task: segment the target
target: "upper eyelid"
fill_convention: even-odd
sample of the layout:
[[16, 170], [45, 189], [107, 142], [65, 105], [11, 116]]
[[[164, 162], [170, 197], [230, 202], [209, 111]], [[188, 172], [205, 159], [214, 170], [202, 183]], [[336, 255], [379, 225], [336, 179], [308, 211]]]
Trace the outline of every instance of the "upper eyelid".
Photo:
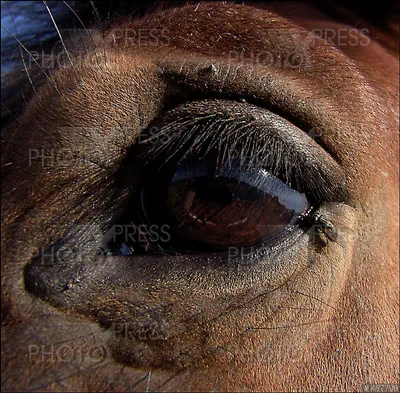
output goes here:
[[[309, 82], [310, 74], [279, 72], [267, 68], [237, 64], [232, 64], [224, 58], [214, 59], [199, 56], [196, 60], [183, 58], [173, 61], [164, 59], [156, 60], [159, 67], [160, 76], [172, 87], [176, 90], [184, 90], [186, 94], [191, 100], [201, 93], [201, 98], [214, 97], [229, 98], [246, 101], [276, 113], [288, 120], [307, 133], [313, 136], [335, 160], [341, 163], [341, 159], [337, 153], [337, 149], [332, 149], [331, 144], [326, 142], [328, 135], [340, 135], [343, 129], [356, 131], [353, 121], [355, 112], [362, 110], [370, 105], [367, 92], [359, 87], [365, 85], [364, 77], [354, 68], [347, 58], [342, 58], [335, 64], [323, 64], [319, 70], [315, 69], [316, 74], [313, 79], [325, 80], [335, 76], [335, 68], [345, 68], [349, 71], [344, 74], [334, 93], [326, 91], [326, 86]], [[352, 106], [348, 108], [342, 102], [351, 102]], [[331, 119], [340, 119], [340, 130], [337, 123]], [[215, 72], [204, 72], [212, 66]], [[356, 146], [343, 146], [343, 148], [356, 148]], [[342, 90], [340, 86], [347, 86]]]
[[[180, 107], [169, 112], [154, 123], [160, 134], [168, 137], [167, 142], [158, 143], [151, 140], [143, 158], [146, 162], [156, 160], [158, 156], [168, 153], [161, 165], [165, 165], [165, 160], [173, 160], [173, 155], [177, 155], [178, 162], [187, 156], [200, 150], [202, 145], [206, 151], [210, 151], [210, 146], [214, 144], [218, 147], [218, 155], [225, 158], [223, 164], [230, 160], [230, 156], [236, 151], [239, 155], [235, 162], [239, 161], [244, 173], [247, 165], [253, 168], [280, 171], [286, 171], [288, 178], [283, 180], [289, 184], [291, 174], [296, 175], [296, 180], [302, 183], [314, 200], [337, 201], [345, 199], [346, 194], [344, 170], [333, 158], [301, 130], [289, 122], [268, 110], [251, 105], [232, 101], [211, 99], [187, 104], [182, 112]], [[193, 147], [192, 139], [198, 143]], [[188, 132], [188, 126], [193, 128]], [[272, 173], [275, 177], [278, 173]], [[206, 123], [202, 124], [204, 118]], [[179, 153], [183, 148], [184, 152]], [[242, 125], [247, 123], [247, 127]]]

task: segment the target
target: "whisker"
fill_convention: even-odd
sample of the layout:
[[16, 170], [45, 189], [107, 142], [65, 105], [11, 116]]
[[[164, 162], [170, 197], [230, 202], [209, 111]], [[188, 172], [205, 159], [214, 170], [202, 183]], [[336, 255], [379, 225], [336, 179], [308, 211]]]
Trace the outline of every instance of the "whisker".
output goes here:
[[68, 51], [66, 47], [63, 39], [59, 29], [51, 11], [47, 4], [47, 1], [43, 1], [43, 3], [45, 6], [54, 25], [61, 42], [63, 48], [66, 53], [71, 65], [74, 69], [75, 71], [75, 67]]
[[[115, 391], [111, 389], [114, 388], [114, 384], [116, 384], [122, 376], [123, 371], [124, 371], [126, 367], [127, 366], [122, 364], [120, 370], [119, 369], [119, 373], [116, 374], [113, 380], [109, 382], [109, 386], [105, 388], [102, 392], [103, 393], [109, 392], [110, 390], [113, 391]], [[121, 392], [122, 392], [122, 390], [118, 390]], [[123, 390], [126, 391], [128, 390]]]
[[132, 392], [134, 388], [147, 378], [148, 378], [148, 372], [145, 376], [137, 380], [131, 387], [132, 391], [131, 389]]
[[91, 39], [94, 46], [95, 46], [95, 42], [89, 30], [88, 30], [83, 22], [79, 16], [69, 4], [65, 1], [62, 2], [69, 8], [69, 9], [78, 20]]
[[[36, 93], [36, 90], [34, 86], [28, 70], [26, 64], [25, 58], [24, 58], [21, 46], [19, 46], [20, 51], [21, 59], [23, 63], [24, 69], [34, 92]], [[16, 25], [15, 20], [8, 4], [8, 11], [12, 20], [16, 34], [18, 34], [17, 28]]]
[[11, 35], [20, 45], [28, 54], [39, 68], [43, 73], [46, 78], [52, 85], [59, 94], [61, 94], [54, 82], [40, 65], [36, 59], [19, 39], [5, 27], [2, 24], [1, 27]]
[[[102, 32], [103, 33], [103, 32], [101, 20], [99, 13], [93, 1], [90, 1], [90, 3], [93, 9], [94, 14], [97, 20], [99, 27]], [[104, 38], [104, 34], [103, 34], [103, 38]]]
[[254, 326], [252, 327], [250, 326], [245, 329], [240, 335], [242, 335], [249, 331], [254, 330], [269, 330], [286, 329], [297, 328], [303, 326], [308, 326], [321, 323], [328, 323], [328, 322], [336, 320], [338, 318], [331, 318], [323, 320], [319, 320], [308, 322], [291, 325], [272, 326], [268, 327], [258, 327]]
[[104, 60], [106, 64], [107, 57], [106, 59], [105, 42], [105, 33], [104, 33], [102, 24], [101, 20], [100, 15], [93, 1], [90, 1], [91, 7], [92, 5], [93, 12], [97, 20], [98, 26], [101, 32], [103, 40], [104, 45], [103, 46], [103, 50]]
[[[84, 29], [90, 38], [94, 47], [95, 48], [96, 48], [96, 44], [89, 30], [88, 30], [83, 22], [79, 16], [69, 4], [65, 1], [62, 2], [69, 8], [69, 9], [77, 19]], [[96, 60], [99, 66], [99, 64], [97, 54], [96, 52]]]
[[145, 389], [146, 393], [150, 392], [149, 391], [149, 389], [151, 378], [151, 369], [148, 373], [146, 385], [146, 391]]
[[162, 391], [161, 388], [162, 388], [175, 378], [180, 375], [181, 372], [179, 370], [172, 375], [170, 376], [164, 381], [156, 387], [153, 391], [156, 392]]
[[[20, 119], [14, 115], [10, 109], [9, 109], [7, 105], [2, 102], [1, 101], [1, 105], [8, 114], [16, 121], [20, 123]], [[2, 114], [2, 119], [4, 116], [2, 112]], [[2, 143], [6, 142], [2, 140]]]
[[296, 290], [297, 291], [294, 291], [295, 294], [299, 294], [305, 296], [309, 298], [317, 301], [330, 308], [335, 311], [337, 311], [338, 310], [334, 307], [330, 305], [322, 300], [311, 295], [306, 294]]
[[209, 391], [211, 392], [220, 391], [224, 390], [221, 386], [223, 387], [226, 382], [229, 378], [230, 373], [234, 370], [235, 367], [237, 367], [236, 362], [237, 356], [234, 352], [223, 346], [216, 346], [210, 353], [214, 353], [219, 350], [222, 350], [229, 353], [232, 356], [229, 367], [222, 376], [218, 378], [215, 382], [213, 389]]
[[296, 310], [311, 311], [315, 311], [319, 309], [314, 308], [300, 307], [290, 306], [280, 305], [277, 307], [283, 309]]
[[20, 49], [21, 59], [23, 63], [24, 69], [31, 86], [34, 92], [36, 93], [36, 89], [35, 88], [31, 77], [26, 64], [25, 58], [24, 58], [21, 46], [20, 45]]

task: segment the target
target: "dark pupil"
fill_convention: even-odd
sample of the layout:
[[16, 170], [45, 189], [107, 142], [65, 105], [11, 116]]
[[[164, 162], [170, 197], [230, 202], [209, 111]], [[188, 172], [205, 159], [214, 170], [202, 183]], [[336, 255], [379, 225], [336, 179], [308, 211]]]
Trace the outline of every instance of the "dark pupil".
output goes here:
[[167, 208], [171, 223], [179, 237], [202, 243], [206, 243], [214, 249], [225, 249], [232, 246], [242, 247], [254, 245], [277, 236], [292, 222], [297, 212], [288, 209], [275, 197], [245, 183], [224, 177], [213, 177], [205, 176], [177, 181], [169, 185], [167, 195]]

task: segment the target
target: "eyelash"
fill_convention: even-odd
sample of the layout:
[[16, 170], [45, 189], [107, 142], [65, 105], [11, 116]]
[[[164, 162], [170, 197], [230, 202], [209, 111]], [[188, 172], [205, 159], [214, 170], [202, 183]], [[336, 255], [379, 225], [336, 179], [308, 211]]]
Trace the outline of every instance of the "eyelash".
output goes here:
[[[165, 168], [172, 163], [176, 165], [181, 165], [191, 156], [208, 157], [213, 156], [215, 168], [220, 174], [227, 171], [235, 178], [260, 189], [260, 172], [265, 172], [278, 183], [277, 196], [286, 186], [295, 190], [299, 193], [305, 193], [312, 206], [304, 215], [298, 217], [295, 226], [302, 229], [303, 233], [315, 223], [309, 218], [317, 210], [321, 202], [321, 194], [330, 199], [330, 190], [324, 176], [318, 176], [319, 172], [310, 172], [315, 176], [309, 176], [308, 181], [317, 183], [309, 189], [318, 193], [308, 193], [301, 188], [306, 174], [311, 173], [304, 170], [304, 164], [292, 148], [287, 146], [283, 140], [270, 135], [261, 142], [257, 139], [263, 139], [257, 132], [250, 134], [255, 137], [251, 140], [248, 134], [244, 134], [246, 138], [235, 134], [237, 124], [229, 122], [228, 132], [221, 128], [221, 121], [210, 116], [195, 119], [191, 117], [184, 122], [184, 126], [177, 121], [172, 121], [161, 127], [150, 127], [143, 131], [132, 155], [136, 157], [143, 178], [153, 177], [156, 172], [158, 179], [163, 177]], [[142, 185], [135, 189], [130, 200], [137, 200], [128, 210], [132, 212], [123, 215], [135, 217], [128, 225], [139, 229], [141, 225], [150, 225], [143, 208], [143, 204], [139, 196]], [[165, 247], [157, 242], [147, 242], [151, 247], [145, 247], [145, 252], [166, 253]], [[293, 228], [289, 228], [270, 244], [270, 246], [276, 246], [293, 232]], [[113, 252], [104, 244], [102, 253], [109, 254]], [[198, 126], [204, 119], [208, 121], [205, 127]], [[239, 153], [236, 158], [232, 158], [232, 151]], [[187, 126], [194, 126], [191, 132], [187, 132]], [[172, 247], [167, 252], [177, 252]], [[270, 186], [275, 183], [269, 182], [269, 192]], [[177, 251], [182, 254], [182, 249]], [[268, 184], [263, 185], [268, 188]]]
[[[286, 136], [277, 135], [276, 129], [289, 127], [287, 121], [267, 111], [252, 105], [223, 100], [208, 100], [190, 103], [190, 110], [183, 105], [176, 109], [170, 111], [158, 121], [157, 120], [147, 129], [143, 131], [139, 148], [140, 164], [147, 166], [157, 161], [160, 169], [172, 159], [179, 163], [191, 155], [207, 155], [213, 150], [217, 158], [217, 166], [229, 165], [229, 161], [235, 161], [243, 172], [247, 169], [257, 171], [262, 169], [267, 171], [290, 187], [306, 195], [308, 199], [314, 203], [321, 201], [336, 201], [345, 199], [341, 185], [340, 167], [335, 163], [325, 163], [323, 159], [313, 157], [314, 150], [323, 150], [310, 139], [300, 147], [304, 150], [299, 151], [299, 137], [285, 130]], [[237, 107], [242, 111], [256, 111], [270, 116], [269, 122], [273, 124], [274, 131], [268, 130], [260, 121], [251, 121], [251, 117], [238, 116], [235, 112]], [[226, 119], [228, 115], [220, 110], [223, 103], [233, 106], [230, 110], [237, 116]], [[313, 151], [307, 151], [311, 146]], [[212, 114], [213, 108], [217, 108]]]

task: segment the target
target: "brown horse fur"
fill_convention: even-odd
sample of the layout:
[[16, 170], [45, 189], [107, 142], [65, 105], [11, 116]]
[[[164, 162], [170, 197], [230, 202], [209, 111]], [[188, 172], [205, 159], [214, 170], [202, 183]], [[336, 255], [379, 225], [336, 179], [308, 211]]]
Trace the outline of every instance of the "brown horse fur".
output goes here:
[[[2, 386], [4, 391], [149, 391], [156, 390], [179, 391], [359, 391], [375, 384], [399, 384], [398, 188], [398, 55], [370, 32], [340, 22], [307, 3], [263, 5], [206, 2], [158, 11], [139, 19], [126, 18], [110, 29], [95, 53], [79, 64], [61, 69], [35, 94], [23, 115], [5, 131], [2, 160], [2, 313]], [[314, 248], [307, 234], [289, 247], [247, 264], [232, 266], [197, 256], [140, 257], [133, 259], [117, 256], [97, 264], [89, 254], [124, 194], [115, 180], [122, 162], [142, 130], [161, 114], [172, 103], [184, 98], [220, 99], [222, 108], [228, 100], [241, 100], [278, 113], [296, 123], [306, 132], [317, 129], [318, 143], [334, 160], [337, 171], [330, 176], [346, 190], [343, 201], [331, 200], [322, 207], [326, 216], [346, 229], [342, 242], [329, 242], [324, 248]], [[27, 289], [27, 267], [39, 248], [51, 244], [82, 224], [92, 227], [92, 237], [82, 234], [82, 264], [67, 259], [60, 265], [40, 266], [42, 277]], [[275, 59], [295, 49], [301, 62], [292, 64], [268, 63], [259, 53], [267, 52]], [[148, 32], [146, 44], [127, 34], [141, 30]], [[133, 163], [132, 188], [140, 175]], [[152, 334], [139, 338], [135, 332], [143, 329]], [[329, 40], [320, 34], [329, 32]]]

